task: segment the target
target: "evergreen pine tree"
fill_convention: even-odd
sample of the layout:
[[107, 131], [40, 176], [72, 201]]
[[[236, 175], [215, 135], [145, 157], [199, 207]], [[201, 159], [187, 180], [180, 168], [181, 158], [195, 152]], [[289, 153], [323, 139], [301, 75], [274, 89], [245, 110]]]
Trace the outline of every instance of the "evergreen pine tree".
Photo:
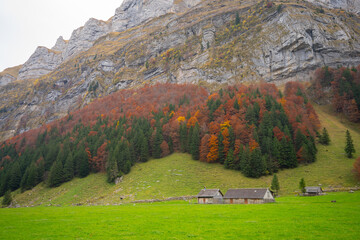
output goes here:
[[140, 161], [142, 162], [146, 162], [148, 159], [149, 157], [148, 142], [144, 135], [142, 138], [140, 150]]
[[27, 181], [29, 173], [29, 168], [27, 168], [23, 176], [22, 175], [21, 185], [20, 183], [21, 192], [23, 192], [29, 189], [29, 186], [27, 185]]
[[274, 174], [271, 184], [270, 190], [273, 192], [274, 192], [274, 196], [277, 196], [278, 194], [279, 189], [280, 191], [280, 187], [278, 179], [276, 174]]
[[[153, 144], [152, 153], [154, 158], [161, 158], [161, 155], [162, 151], [160, 146], [163, 140], [162, 133], [160, 128], [159, 126], [156, 130], [155, 138]], [[185, 146], [186, 146], [186, 141], [184, 142]]]
[[63, 172], [64, 172], [64, 181], [66, 182], [72, 180], [74, 176], [74, 162], [73, 157], [71, 152], [70, 152], [67, 157], [65, 161]]
[[324, 145], [329, 145], [330, 143], [330, 138], [328, 132], [326, 128], [323, 128], [322, 134], [320, 136], [319, 142]]
[[[120, 156], [122, 156], [120, 161], [118, 161], [118, 165], [119, 169], [122, 173], [127, 174], [130, 172], [131, 166], [131, 156], [129, 147], [127, 142], [123, 141], [122, 144], [122, 152], [120, 152]], [[160, 153], [161, 155], [161, 152]]]
[[296, 132], [295, 139], [295, 148], [296, 152], [299, 151], [299, 150], [302, 146], [304, 143], [304, 142], [306, 139], [305, 134], [304, 136], [299, 128]]
[[35, 163], [32, 163], [29, 168], [28, 176], [27, 181], [27, 185], [30, 189], [36, 186], [40, 181], [38, 181], [38, 170]]
[[264, 175], [266, 168], [265, 160], [264, 159], [259, 148], [252, 150], [250, 157], [250, 170], [248, 176], [250, 177], [259, 178], [260, 176]]
[[237, 110], [241, 109], [240, 108], [240, 107], [237, 100], [235, 99], [233, 107]]
[[199, 160], [200, 156], [200, 150], [199, 152], [200, 142], [200, 131], [198, 123], [196, 122], [195, 126], [192, 133], [192, 143], [190, 147], [192, 156], [194, 160]]
[[218, 158], [220, 163], [223, 164], [225, 160], [224, 146], [223, 142], [224, 138], [221, 132], [219, 133], [218, 142], [218, 153], [219, 157]]
[[7, 191], [6, 192], [3, 198], [2, 203], [3, 206], [9, 206], [11, 204], [12, 200], [11, 191], [9, 190]]
[[13, 191], [20, 187], [21, 180], [22, 178], [20, 166], [18, 162], [15, 162], [12, 167], [11, 169], [10, 176], [9, 186], [12, 191]]
[[106, 167], [107, 175], [107, 181], [110, 183], [114, 182], [117, 177], [119, 176], [119, 172], [117, 162], [116, 156], [115, 154], [116, 150], [114, 150], [110, 155], [107, 161]]
[[81, 147], [75, 156], [75, 160], [77, 163], [77, 172], [79, 177], [81, 178], [86, 177], [89, 173], [90, 171], [88, 159], [88, 156], [84, 148], [85, 147]]
[[304, 192], [305, 194], [305, 188], [306, 186], [304, 178], [301, 178], [300, 182], [299, 183], [299, 188], [303, 194]]
[[228, 169], [234, 169], [234, 158], [233, 149], [230, 149], [228, 152], [226, 159], [224, 163], [224, 167]]
[[346, 142], [345, 151], [346, 155], [348, 158], [352, 158], [354, 153], [356, 152], [354, 146], [352, 138], [349, 131], [347, 129], [346, 134]]
[[61, 161], [55, 161], [52, 166], [50, 170], [48, 182], [49, 187], [56, 187], [61, 185], [62, 182], [63, 184], [63, 166]]
[[[182, 152], [186, 152], [187, 135], [187, 129], [186, 124], [182, 123], [180, 126], [179, 130], [180, 144], [180, 148]], [[161, 142], [160, 143], [161, 145]]]
[[240, 18], [238, 13], [237, 11], [235, 18], [235, 25], [241, 24], [240, 23]]

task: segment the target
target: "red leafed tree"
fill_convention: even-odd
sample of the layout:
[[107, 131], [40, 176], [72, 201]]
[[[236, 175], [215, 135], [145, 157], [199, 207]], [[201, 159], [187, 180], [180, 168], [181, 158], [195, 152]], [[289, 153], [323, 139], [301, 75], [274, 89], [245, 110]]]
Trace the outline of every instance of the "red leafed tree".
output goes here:
[[210, 137], [208, 144], [209, 144], [209, 152], [207, 156], [207, 162], [216, 162], [218, 159], [218, 138], [217, 136], [212, 134]]
[[105, 170], [105, 166], [108, 155], [108, 154], [107, 150], [106, 152], [107, 142], [105, 142], [97, 149], [97, 153], [95, 157], [91, 158], [89, 158], [89, 162], [91, 167], [94, 171], [99, 172], [97, 171], [104, 172]]
[[276, 125], [273, 129], [274, 136], [276, 137], [278, 141], [281, 141], [282, 139], [285, 135]]
[[169, 147], [167, 142], [165, 140], [160, 144], [161, 152], [162, 150], [161, 157], [163, 157], [168, 156], [170, 153]]
[[206, 162], [207, 160], [207, 156], [209, 152], [209, 144], [210, 136], [209, 134], [205, 134], [203, 138], [201, 139], [200, 150], [200, 161]]
[[252, 151], [259, 147], [259, 145], [254, 139], [250, 139], [249, 146], [250, 151]]

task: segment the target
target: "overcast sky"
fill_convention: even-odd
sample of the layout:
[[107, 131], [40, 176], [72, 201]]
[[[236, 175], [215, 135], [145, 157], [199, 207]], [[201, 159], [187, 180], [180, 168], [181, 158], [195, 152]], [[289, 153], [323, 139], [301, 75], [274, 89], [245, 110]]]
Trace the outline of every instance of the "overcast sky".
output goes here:
[[116, 8], [120, 6], [123, 0], [30, 0], [0, 0], [0, 72], [6, 68], [22, 64], [28, 59], [35, 50], [37, 46], [53, 47], [58, 37], [62, 36], [67, 40], [69, 39], [73, 30], [84, 25], [87, 20], [92, 17], [98, 19], [107, 20], [114, 15]]

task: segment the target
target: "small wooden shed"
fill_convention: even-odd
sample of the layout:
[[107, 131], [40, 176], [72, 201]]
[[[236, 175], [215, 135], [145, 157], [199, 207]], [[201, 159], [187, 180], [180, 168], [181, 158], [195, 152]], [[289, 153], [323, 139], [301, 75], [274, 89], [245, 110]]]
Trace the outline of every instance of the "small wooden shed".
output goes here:
[[227, 204], [259, 204], [264, 203], [275, 202], [275, 200], [272, 194], [269, 190], [270, 189], [262, 188], [254, 188], [250, 189], [229, 189], [226, 193], [224, 197], [224, 203]]
[[323, 193], [323, 191], [321, 187], [305, 187], [305, 194], [303, 195], [308, 196], [313, 196], [322, 195]]
[[223, 203], [223, 196], [222, 192], [218, 189], [202, 189], [197, 196], [198, 202], [200, 204], [219, 204]]

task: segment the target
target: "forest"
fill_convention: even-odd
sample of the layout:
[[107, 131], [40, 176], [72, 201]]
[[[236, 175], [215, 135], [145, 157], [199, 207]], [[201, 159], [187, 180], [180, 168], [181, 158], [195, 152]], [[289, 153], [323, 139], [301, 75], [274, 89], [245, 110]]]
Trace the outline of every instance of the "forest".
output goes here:
[[343, 67], [339, 67], [335, 69], [326, 66], [322, 68], [317, 69], [312, 84], [311, 89], [314, 93], [313, 95], [315, 100], [318, 101], [324, 99], [326, 100], [331, 99], [331, 104], [334, 110], [339, 113], [344, 113], [350, 121], [355, 122], [360, 122], [360, 64], [356, 67], [349, 68]]
[[302, 83], [288, 82], [283, 93], [273, 84], [263, 83], [248, 86], [242, 85], [229, 86], [212, 93], [197, 85], [162, 84], [146, 85], [142, 88], [122, 90], [97, 100], [78, 110], [70, 113], [63, 118], [16, 136], [0, 144], [0, 196], [19, 188], [24, 191], [32, 188], [41, 182], [45, 182], [50, 187], [55, 187], [76, 177], [82, 178], [93, 172], [106, 172], [108, 182], [113, 182], [117, 178], [130, 172], [132, 166], [138, 162], [145, 162], [152, 158], [161, 158], [175, 152], [186, 152], [192, 155], [192, 159], [212, 163], [221, 163], [226, 168], [241, 171], [245, 176], [255, 178], [274, 173], [282, 169], [294, 168], [301, 164], [307, 164], [316, 161], [316, 138], [320, 123], [316, 114], [306, 95]]

